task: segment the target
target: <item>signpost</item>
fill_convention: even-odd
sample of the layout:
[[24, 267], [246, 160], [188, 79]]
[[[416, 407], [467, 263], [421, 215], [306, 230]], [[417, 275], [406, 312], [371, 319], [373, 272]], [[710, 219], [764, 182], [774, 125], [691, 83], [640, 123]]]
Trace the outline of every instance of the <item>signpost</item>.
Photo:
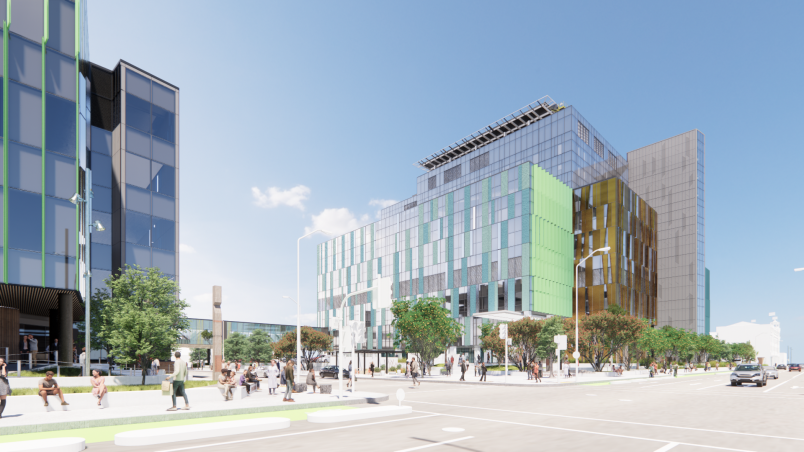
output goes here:
[[507, 324], [499, 324], [500, 332], [500, 338], [505, 341], [505, 366], [504, 379], [504, 383], [507, 383], [508, 363], [508, 344], [509, 346], [508, 331]]
[[557, 345], [556, 350], [557, 359], [559, 362], [559, 367], [561, 362], [560, 357], [560, 352], [567, 349], [567, 335], [554, 335], [554, 341]]

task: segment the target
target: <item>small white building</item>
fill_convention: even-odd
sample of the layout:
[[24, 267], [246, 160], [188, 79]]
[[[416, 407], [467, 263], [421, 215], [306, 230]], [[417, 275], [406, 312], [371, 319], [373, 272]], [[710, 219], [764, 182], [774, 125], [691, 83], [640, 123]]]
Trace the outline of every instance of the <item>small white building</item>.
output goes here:
[[774, 316], [773, 321], [767, 324], [761, 324], [750, 322], [739, 322], [729, 326], [717, 327], [717, 332], [715, 337], [728, 343], [739, 343], [750, 342], [757, 352], [757, 358], [764, 358], [763, 362], [774, 366], [778, 364], [786, 364], [787, 359], [786, 354], [780, 353], [780, 325]]

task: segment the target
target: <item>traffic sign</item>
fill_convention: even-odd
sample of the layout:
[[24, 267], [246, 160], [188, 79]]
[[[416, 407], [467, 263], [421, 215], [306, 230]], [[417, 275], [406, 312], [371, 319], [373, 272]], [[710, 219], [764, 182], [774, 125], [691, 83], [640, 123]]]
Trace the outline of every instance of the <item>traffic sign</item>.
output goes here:
[[499, 325], [500, 333], [500, 339], [506, 339], [508, 336], [507, 324], [501, 324]]
[[557, 345], [557, 350], [566, 350], [567, 348], [567, 336], [565, 335], [557, 335], [555, 336], [554, 337], [554, 341]]

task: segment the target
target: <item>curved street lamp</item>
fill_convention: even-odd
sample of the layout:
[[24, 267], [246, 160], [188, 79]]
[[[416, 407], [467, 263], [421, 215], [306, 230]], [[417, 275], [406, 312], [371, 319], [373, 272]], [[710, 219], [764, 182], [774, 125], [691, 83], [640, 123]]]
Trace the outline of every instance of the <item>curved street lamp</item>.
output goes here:
[[576, 314], [575, 337], [575, 349], [573, 353], [573, 358], [575, 358], [576, 376], [576, 382], [578, 381], [579, 375], [579, 358], [580, 356], [578, 344], [579, 340], [579, 312], [578, 301], [579, 285], [578, 272], [579, 266], [596, 253], [599, 252], [608, 252], [611, 247], [604, 247], [593, 251], [586, 257], [580, 260], [576, 267], [575, 275], [576, 297]]

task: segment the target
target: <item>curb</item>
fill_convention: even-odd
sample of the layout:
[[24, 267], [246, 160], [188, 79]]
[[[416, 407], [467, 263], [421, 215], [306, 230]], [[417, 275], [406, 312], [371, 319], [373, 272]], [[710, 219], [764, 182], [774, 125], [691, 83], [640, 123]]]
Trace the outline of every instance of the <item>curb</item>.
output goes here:
[[[613, 380], [576, 382], [572, 381], [568, 381], [559, 383], [526, 383], [528, 384], [518, 383], [484, 382], [476, 381], [432, 380], [426, 378], [418, 377], [418, 379], [425, 383], [450, 384], [489, 386], [499, 386], [524, 388], [531, 387], [553, 388], [571, 386], [593, 385], [598, 386], [607, 385], [645, 380], [651, 380], [648, 375], [643, 377], [624, 377]], [[678, 378], [725, 374], [733, 371], [714, 371], [710, 372], [703, 372], [699, 374], [689, 374], [679, 375]], [[374, 377], [375, 380], [389, 381], [410, 382], [410, 379], [400, 380], [402, 379], [383, 377]], [[670, 376], [664, 376], [662, 377], [654, 377], [654, 379], [674, 379]]]
[[372, 397], [339, 401], [292, 404], [274, 406], [208, 411], [201, 411], [181, 413], [131, 417], [126, 417], [70, 422], [65, 422], [9, 427], [0, 427], [0, 436], [7, 435], [87, 428], [112, 426], [178, 420], [195, 419], [211, 417], [270, 412], [338, 406], [366, 404], [375, 404], [389, 400], [388, 394], [378, 397]]

